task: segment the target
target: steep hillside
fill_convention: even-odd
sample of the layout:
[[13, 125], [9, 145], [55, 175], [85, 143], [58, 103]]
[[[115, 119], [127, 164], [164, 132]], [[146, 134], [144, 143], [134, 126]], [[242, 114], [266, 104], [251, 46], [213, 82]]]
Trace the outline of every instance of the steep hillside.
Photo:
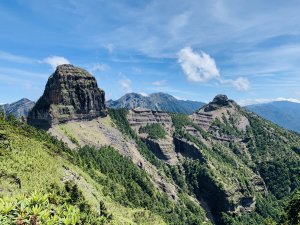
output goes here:
[[28, 99], [24, 98], [20, 100], [9, 104], [5, 104], [0, 106], [0, 109], [1, 107], [4, 111], [6, 115], [11, 114], [18, 118], [24, 117], [25, 118], [26, 118], [29, 112], [33, 107], [35, 103], [35, 102], [32, 101]]
[[275, 123], [287, 129], [295, 131], [299, 133], [300, 133], [300, 104], [298, 103], [291, 102], [285, 101], [277, 101], [279, 102], [274, 102], [262, 104], [251, 105], [244, 107], [250, 111], [255, 113], [262, 117]]
[[139, 108], [137, 107], [145, 108], [153, 110], [157, 110], [177, 113], [190, 114], [205, 104], [201, 102], [192, 101], [188, 100], [179, 100], [172, 96], [168, 94], [159, 92], [161, 93], [153, 93], [148, 96], [144, 96], [140, 94], [134, 93], [125, 94], [124, 96], [119, 99], [114, 101], [112, 100], [107, 101], [107, 107], [117, 109], [123, 108], [130, 109]]
[[[144, 174], [129, 161], [121, 156], [112, 148], [103, 148], [98, 151], [90, 150], [88, 151], [95, 154], [102, 153], [95, 159], [104, 161], [102, 169], [93, 166], [93, 171], [88, 165], [94, 165], [90, 158], [86, 156], [87, 151], [81, 150], [73, 152], [62, 143], [44, 132], [35, 129], [18, 121], [11, 117], [6, 119], [1, 114], [0, 119], [0, 189], [0, 224], [15, 224], [16, 220], [21, 222], [17, 224], [30, 224], [26, 221], [37, 221], [43, 224], [47, 222], [51, 224], [118, 224], [165, 224], [162, 218], [155, 213], [145, 210], [143, 206], [135, 206], [126, 203], [126, 199], [122, 199], [123, 202], [115, 200], [115, 195], [121, 196], [121, 190], [127, 190], [125, 183], [109, 178], [114, 175], [114, 170], [122, 169], [124, 173], [134, 174], [135, 178], [130, 178], [127, 174], [123, 176], [132, 187], [138, 188], [140, 194], [140, 185], [147, 185], [147, 191], [151, 191], [155, 200], [156, 191]], [[114, 183], [112, 187], [107, 185], [108, 180]], [[113, 169], [110, 165], [114, 165]], [[133, 198], [137, 196], [133, 194]]]
[[[190, 116], [175, 114], [168, 116], [155, 111], [140, 109], [132, 110], [127, 113], [125, 119], [120, 120], [120, 128], [126, 134], [129, 124], [134, 131], [147, 144], [149, 149], [161, 160], [169, 165], [173, 179], [181, 189], [197, 197], [200, 203], [206, 210], [207, 214], [212, 216], [212, 221], [218, 224], [262, 224], [270, 218], [278, 221], [284, 205], [284, 199], [300, 186], [299, 180], [300, 160], [299, 153], [300, 139], [298, 135], [287, 131], [253, 114], [246, 111], [231, 100], [227, 100], [227, 96], [219, 95], [211, 102]], [[159, 127], [150, 124], [159, 124], [165, 131], [161, 132]], [[163, 134], [160, 136], [152, 136], [154, 132]]]
[[[87, 197], [85, 201], [101, 196], [100, 208], [104, 209], [104, 219], [111, 223], [111, 219], [125, 218], [133, 224], [172, 224], [176, 225], [203, 224], [275, 224], [280, 221], [288, 197], [300, 187], [300, 140], [299, 135], [285, 130], [244, 109], [224, 95], [218, 95], [208, 104], [189, 115], [146, 109], [141, 107], [129, 110], [123, 109], [109, 109], [107, 114], [102, 98], [93, 98], [97, 96], [104, 96], [104, 91], [99, 91], [92, 75], [86, 75], [84, 71], [65, 65], [61, 75], [51, 76], [39, 104], [31, 111], [30, 124], [44, 128], [49, 133], [65, 143], [68, 148], [44, 132], [40, 133], [28, 126], [15, 124], [15, 126], [25, 129], [24, 140], [16, 143], [14, 148], [18, 149], [26, 143], [26, 138], [35, 138], [50, 148], [44, 150], [52, 156], [61, 157], [54, 162], [50, 157], [47, 161], [51, 164], [43, 163], [26, 165], [28, 155], [20, 156], [27, 167], [17, 170], [10, 164], [3, 164], [7, 171], [3, 177], [14, 181], [17, 191], [20, 178], [30, 181], [29, 177], [37, 173], [36, 177], [42, 176], [42, 170], [45, 174], [55, 174], [49, 178], [45, 175], [40, 183], [32, 183], [33, 187], [43, 190], [54, 182], [61, 184], [59, 194], [64, 187], [69, 194], [74, 196], [72, 185], [61, 185], [66, 180], [60, 169], [75, 181], [78, 187], [84, 181], [84, 186], [96, 191], [88, 191], [93, 197]], [[24, 152], [36, 151], [35, 147], [43, 148], [40, 143], [30, 143], [34, 148], [29, 149], [29, 145], [24, 148]], [[38, 152], [30, 157], [37, 157], [37, 162], [48, 156]], [[28, 174], [23, 178], [28, 166], [41, 170]], [[91, 214], [84, 206], [80, 215], [87, 215], [83, 219]], [[6, 180], [7, 187], [6, 196], [12, 190], [11, 183]], [[120, 205], [120, 213], [113, 211], [107, 202], [115, 205], [115, 211]], [[8, 148], [9, 144], [4, 137], [3, 147]], [[82, 188], [83, 199], [88, 193]], [[11, 172], [19, 170], [20, 177]], [[18, 162], [18, 157], [14, 156], [12, 162]], [[33, 190], [29, 184], [28, 191]], [[89, 88], [91, 83], [93, 88]]]

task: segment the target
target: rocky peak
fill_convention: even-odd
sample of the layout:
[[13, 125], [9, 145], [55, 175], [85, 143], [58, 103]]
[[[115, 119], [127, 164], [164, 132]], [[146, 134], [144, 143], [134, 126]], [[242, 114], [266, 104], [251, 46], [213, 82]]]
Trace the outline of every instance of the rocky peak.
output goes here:
[[204, 105], [203, 109], [206, 113], [207, 112], [213, 111], [223, 107], [232, 107], [233, 105], [237, 105], [233, 100], [227, 99], [229, 98], [225, 95], [220, 94], [216, 96], [215, 96], [213, 100], [214, 101], [209, 102], [205, 107]]
[[230, 101], [226, 95], [218, 94], [220, 95], [215, 96], [212, 102], [213, 103], [221, 106], [225, 106], [228, 105], [231, 100]]
[[240, 112], [243, 110], [235, 101], [231, 100], [225, 95], [218, 94], [220, 95], [215, 96], [213, 100], [206, 105], [201, 108], [196, 112], [189, 117], [199, 126], [206, 130], [213, 129], [212, 125], [215, 119], [225, 123], [224, 118], [227, 120], [233, 119], [236, 123], [231, 125], [236, 127], [239, 131], [245, 131], [247, 126], [249, 125], [249, 120]]
[[92, 119], [101, 116], [106, 116], [107, 112], [105, 104], [105, 94], [103, 90], [99, 89], [95, 77], [90, 74], [85, 70], [68, 64], [64, 64], [57, 67], [56, 71], [50, 76], [46, 85], [45, 90], [42, 96], [28, 115], [28, 123], [39, 128], [47, 129], [54, 124], [66, 122], [72, 120], [81, 120]]

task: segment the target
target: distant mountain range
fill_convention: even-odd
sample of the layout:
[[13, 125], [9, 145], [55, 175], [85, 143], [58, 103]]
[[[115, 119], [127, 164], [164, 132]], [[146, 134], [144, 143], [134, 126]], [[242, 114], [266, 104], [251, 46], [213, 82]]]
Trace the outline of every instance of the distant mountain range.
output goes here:
[[246, 106], [245, 108], [257, 114], [262, 117], [275, 123], [287, 129], [291, 130], [296, 131], [300, 134], [300, 103], [296, 103], [287, 101], [276, 101], [278, 102], [274, 102], [262, 104], [258, 104]]
[[144, 108], [155, 110], [159, 110], [164, 111], [177, 113], [190, 114], [192, 113], [204, 105], [205, 103], [201, 102], [186, 100], [180, 100], [170, 95], [165, 93], [160, 92], [158, 93], [153, 93], [148, 96], [144, 96], [140, 94], [136, 93], [130, 93], [126, 94], [117, 100], [111, 100], [107, 101], [107, 107], [112, 108], [122, 108], [131, 109], [139, 107]]
[[35, 102], [30, 100], [26, 98], [24, 98], [22, 99], [17, 101], [9, 104], [0, 105], [0, 109], [1, 107], [4, 111], [6, 115], [11, 114], [18, 118], [21, 118], [22, 116], [27, 117], [28, 113], [31, 109], [34, 106]]
[[[106, 102], [108, 108], [122, 108], [131, 109], [140, 107], [155, 110], [160, 110], [170, 112], [187, 114], [191, 114], [203, 106], [206, 103], [187, 100], [180, 100], [168, 94], [160, 92], [161, 93], [154, 93], [146, 96], [136, 93], [130, 93], [126, 94], [117, 100], [110, 100]], [[262, 117], [275, 123], [287, 129], [300, 133], [300, 103], [296, 103], [287, 101], [277, 101], [268, 103], [251, 105], [245, 106], [246, 109], [257, 114]], [[0, 105], [0, 108], [4, 109], [5, 114], [12, 114], [18, 118], [23, 117], [21, 116], [27, 117], [29, 111], [34, 106], [35, 102], [25, 98], [9, 104]]]

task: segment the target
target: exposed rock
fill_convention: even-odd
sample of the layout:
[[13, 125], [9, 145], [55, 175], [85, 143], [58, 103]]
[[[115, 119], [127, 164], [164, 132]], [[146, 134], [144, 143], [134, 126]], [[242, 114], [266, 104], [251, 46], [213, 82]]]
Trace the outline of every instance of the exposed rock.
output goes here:
[[101, 116], [106, 116], [107, 112], [105, 104], [105, 95], [104, 91], [98, 88], [96, 80], [93, 76], [86, 71], [72, 65], [67, 64], [58, 66], [54, 74], [50, 76], [46, 85], [45, 91], [34, 107], [30, 112], [28, 116], [28, 124], [41, 128], [46, 129], [50, 128], [54, 124], [63, 123], [72, 120], [89, 120]]
[[180, 153], [182, 156], [196, 160], [198, 160], [202, 163], [207, 163], [207, 161], [203, 156], [201, 150], [192, 142], [186, 141], [188, 140], [178, 138], [174, 138], [174, 142], [176, 149], [175, 147], [176, 152]]
[[[243, 110], [237, 103], [232, 100], [228, 99], [227, 95], [217, 95], [211, 102], [201, 108], [190, 116], [190, 117], [195, 124], [207, 131], [216, 132], [216, 127], [213, 127], [213, 123], [215, 119], [217, 119], [225, 124], [224, 118], [227, 121], [231, 119], [230, 125], [241, 132], [245, 132], [247, 127], [249, 123], [248, 119], [244, 116], [242, 112]], [[231, 138], [225, 137], [224, 141], [230, 141]], [[220, 138], [220, 136], [217, 137]]]
[[206, 130], [208, 130], [213, 121], [213, 115], [210, 113], [203, 112], [200, 110], [191, 115], [190, 117], [195, 124], [202, 128]]
[[[171, 116], [167, 113], [162, 111], [157, 111], [144, 108], [136, 108], [131, 110], [130, 110], [127, 116], [128, 121], [131, 126], [143, 139], [157, 157], [164, 160], [170, 164], [176, 164], [178, 161], [172, 136], [173, 132], [173, 125]], [[148, 124], [153, 124], [156, 123], [161, 124], [167, 133], [166, 137], [162, 139], [156, 140], [151, 140], [144, 137], [139, 132], [139, 128], [147, 125]]]
[[167, 132], [170, 132], [172, 128], [172, 121], [171, 116], [167, 113], [163, 111], [149, 110], [151, 109], [141, 108], [136, 108], [131, 110], [130, 110], [127, 116], [127, 118], [131, 126], [137, 131], [138, 131], [141, 126], [145, 126], [148, 124], [158, 123], [162, 125], [166, 128]]
[[229, 100], [227, 96], [225, 95], [221, 95], [222, 94], [215, 96], [215, 97], [212, 102], [203, 107], [204, 112], [209, 112], [217, 109], [223, 107], [231, 107], [232, 105], [236, 105], [236, 104], [233, 100]]

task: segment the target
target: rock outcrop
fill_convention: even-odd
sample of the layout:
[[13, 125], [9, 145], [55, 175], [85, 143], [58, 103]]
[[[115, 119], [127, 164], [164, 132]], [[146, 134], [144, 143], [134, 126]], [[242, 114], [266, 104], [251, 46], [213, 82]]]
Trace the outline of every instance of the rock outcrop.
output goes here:
[[243, 109], [234, 101], [229, 99], [226, 95], [217, 95], [213, 100], [206, 105], [201, 108], [190, 116], [193, 122], [202, 128], [207, 131], [214, 132], [216, 130], [213, 122], [217, 119], [223, 123], [227, 123], [229, 121], [230, 125], [240, 131], [245, 133], [246, 128], [249, 124], [248, 119], [241, 113]]
[[29, 113], [28, 118], [28, 124], [44, 129], [49, 129], [54, 124], [63, 123], [72, 120], [89, 120], [98, 117], [107, 115], [107, 110], [105, 104], [105, 94], [103, 90], [99, 89], [95, 77], [88, 73], [87, 71], [69, 64], [65, 64], [57, 67], [56, 71], [49, 78], [42, 96], [33, 108]]
[[[177, 155], [175, 151], [175, 146], [174, 146], [172, 134], [173, 134], [173, 125], [171, 116], [167, 113], [163, 111], [159, 111], [142, 108], [136, 108], [131, 110], [130, 110], [127, 116], [128, 121], [131, 126], [143, 139], [150, 148], [155, 153], [157, 157], [164, 160], [170, 164], [175, 164], [178, 162]], [[163, 127], [167, 134], [165, 138], [157, 140], [151, 140], [145, 137], [141, 134], [139, 132], [140, 127], [144, 127], [148, 124], [153, 124], [158, 123]]]
[[130, 110], [127, 117], [128, 121], [133, 128], [137, 131], [142, 126], [144, 126], [148, 124], [158, 123], [164, 126], [167, 130], [168, 131], [170, 131], [172, 127], [172, 121], [171, 116], [167, 113], [163, 111], [152, 110], [145, 108], [136, 108], [131, 110]]

